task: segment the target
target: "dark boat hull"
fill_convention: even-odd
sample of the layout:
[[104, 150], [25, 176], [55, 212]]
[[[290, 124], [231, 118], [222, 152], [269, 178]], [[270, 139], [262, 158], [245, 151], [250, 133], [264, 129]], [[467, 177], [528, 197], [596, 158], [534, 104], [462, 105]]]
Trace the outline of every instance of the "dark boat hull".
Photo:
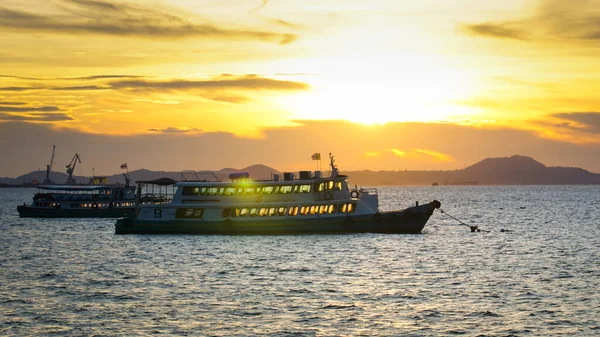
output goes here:
[[165, 221], [140, 221], [131, 216], [118, 219], [115, 226], [115, 234], [205, 234], [248, 235], [317, 234], [355, 233], [417, 234], [421, 232], [435, 209], [440, 207], [440, 203], [436, 200], [428, 204], [411, 207], [401, 211], [384, 212], [366, 215], [346, 215], [333, 218], [329, 217], [305, 219], [298, 217], [283, 219], [263, 219], [252, 221], [245, 221], [234, 218], [221, 221], [185, 221], [181, 220]]
[[106, 208], [92, 208], [78, 209], [56, 208], [41, 208], [22, 205], [17, 207], [18, 212], [20, 217], [51, 218], [119, 218], [125, 216], [130, 216], [134, 214], [134, 207]]

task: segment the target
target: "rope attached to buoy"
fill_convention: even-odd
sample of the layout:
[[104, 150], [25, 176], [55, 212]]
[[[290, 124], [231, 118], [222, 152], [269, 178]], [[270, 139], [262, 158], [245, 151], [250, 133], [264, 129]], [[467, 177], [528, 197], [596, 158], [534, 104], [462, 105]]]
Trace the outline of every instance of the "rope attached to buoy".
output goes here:
[[442, 209], [441, 208], [439, 209], [441, 213], [445, 214], [451, 218], [457, 221], [461, 224], [466, 226], [470, 228], [471, 232], [491, 232], [489, 231], [478, 228], [478, 226], [475, 226], [469, 225], [458, 219], [449, 214]]

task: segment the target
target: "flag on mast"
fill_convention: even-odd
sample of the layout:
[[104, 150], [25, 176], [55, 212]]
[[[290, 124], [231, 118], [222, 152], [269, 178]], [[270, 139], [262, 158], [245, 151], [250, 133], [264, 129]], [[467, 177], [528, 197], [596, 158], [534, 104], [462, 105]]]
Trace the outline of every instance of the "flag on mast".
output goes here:
[[123, 169], [127, 169], [127, 163], [123, 163], [125, 164], [121, 164], [120, 168]]
[[314, 153], [311, 157], [312, 160], [320, 160], [321, 158], [320, 153]]

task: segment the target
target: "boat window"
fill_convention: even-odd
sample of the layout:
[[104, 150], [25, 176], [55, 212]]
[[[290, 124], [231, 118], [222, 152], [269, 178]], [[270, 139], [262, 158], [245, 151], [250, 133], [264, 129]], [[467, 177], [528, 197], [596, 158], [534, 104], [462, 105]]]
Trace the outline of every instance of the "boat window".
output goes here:
[[256, 187], [255, 190], [255, 194], [262, 194], [263, 190], [263, 187]]
[[302, 206], [300, 210], [300, 214], [303, 215], [309, 214], [308, 213], [308, 212], [310, 208], [309, 206]]
[[263, 190], [262, 193], [265, 194], [272, 194], [274, 190], [274, 187], [272, 186], [265, 186], [264, 188], [263, 186]]
[[320, 192], [324, 190], [325, 185], [322, 181], [321, 183], [315, 183], [315, 189]]
[[285, 215], [286, 211], [286, 207], [279, 207], [277, 211], [278, 215], [282, 216]]
[[222, 212], [222, 217], [229, 217], [231, 214], [231, 208], [224, 208]]
[[339, 210], [340, 213], [346, 213], [347, 208], [347, 204], [342, 204]]
[[265, 216], [267, 214], [268, 210], [267, 208], [261, 208], [259, 212], [260, 217], [261, 216]]
[[234, 187], [227, 187], [225, 190], [224, 194], [227, 195], [234, 195], [236, 192], [236, 188]]
[[225, 191], [225, 188], [224, 187], [220, 187], [218, 190], [218, 195], [223, 195]]
[[325, 189], [330, 190], [332, 190], [334, 185], [334, 182], [332, 181], [327, 181], [325, 184]]
[[257, 216], [258, 214], [258, 208], [251, 208], [249, 212], [249, 215], [252, 216]]
[[348, 204], [348, 213], [354, 212], [355, 210], [355, 205], [356, 207], [355, 203], [352, 203]]
[[218, 188], [216, 187], [210, 187], [206, 189], [208, 190], [207, 191], [206, 194], [210, 196], [214, 196], [217, 195], [218, 191]]
[[313, 206], [310, 207], [310, 214], [312, 215], [316, 214], [318, 210], [318, 206], [313, 205]]
[[334, 204], [330, 204], [328, 208], [328, 213], [331, 214], [336, 212], [336, 206], [338, 205]]
[[204, 210], [205, 209], [199, 208], [180, 208], [176, 210], [176, 218], [199, 218], [203, 216]]
[[277, 208], [273, 207], [269, 209], [268, 215], [270, 216], [274, 216], [278, 213], [276, 213], [276, 209]]
[[200, 191], [199, 195], [206, 195], [206, 191], [207, 189], [206, 187], [202, 187], [201, 189], [200, 187]]
[[246, 189], [245, 187], [243, 194], [248, 194], [246, 195], [253, 194], [254, 194], [255, 190], [255, 188], [253, 187], [247, 187]]
[[338, 191], [342, 190], [342, 183], [341, 181], [337, 181], [336, 183], [335, 181], [335, 190], [339, 190]]
[[326, 213], [328, 209], [328, 206], [326, 205], [320, 205], [319, 208], [319, 213], [322, 214]]
[[198, 195], [200, 190], [198, 187], [188, 186], [184, 186], [182, 191], [182, 195], [187, 196]]
[[242, 208], [240, 212], [240, 216], [247, 216], [249, 212], [248, 208]]
[[284, 194], [288, 194], [293, 192], [293, 186], [291, 185], [283, 185], [285, 186], [280, 186], [279, 189], [278, 193]]
[[289, 208], [288, 216], [289, 215], [290, 216], [297, 216], [299, 207], [297, 206], [293, 206]]
[[311, 185], [307, 184], [302, 184], [304, 185], [299, 185], [295, 186], [298, 187], [297, 192], [295, 189], [295, 193], [309, 193], [311, 190]]

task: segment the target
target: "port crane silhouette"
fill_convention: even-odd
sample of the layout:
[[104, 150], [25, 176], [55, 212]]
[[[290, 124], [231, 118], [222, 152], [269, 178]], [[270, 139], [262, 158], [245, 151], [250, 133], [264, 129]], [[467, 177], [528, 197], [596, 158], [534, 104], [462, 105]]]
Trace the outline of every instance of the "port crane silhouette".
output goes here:
[[73, 180], [73, 173], [75, 169], [77, 162], [81, 163], [80, 156], [76, 153], [69, 164], [67, 165], [66, 166], [67, 170], [66, 171], [68, 175], [68, 180], [67, 178], [66, 184], [75, 184], [76, 182], [74, 178]]
[[55, 145], [53, 145], [52, 156], [51, 154], [50, 163], [47, 165], [46, 170], [46, 177], [44, 181], [43, 180], [43, 184], [54, 184], [54, 183], [50, 178], [50, 173], [52, 169], [54, 163], [55, 151]]

